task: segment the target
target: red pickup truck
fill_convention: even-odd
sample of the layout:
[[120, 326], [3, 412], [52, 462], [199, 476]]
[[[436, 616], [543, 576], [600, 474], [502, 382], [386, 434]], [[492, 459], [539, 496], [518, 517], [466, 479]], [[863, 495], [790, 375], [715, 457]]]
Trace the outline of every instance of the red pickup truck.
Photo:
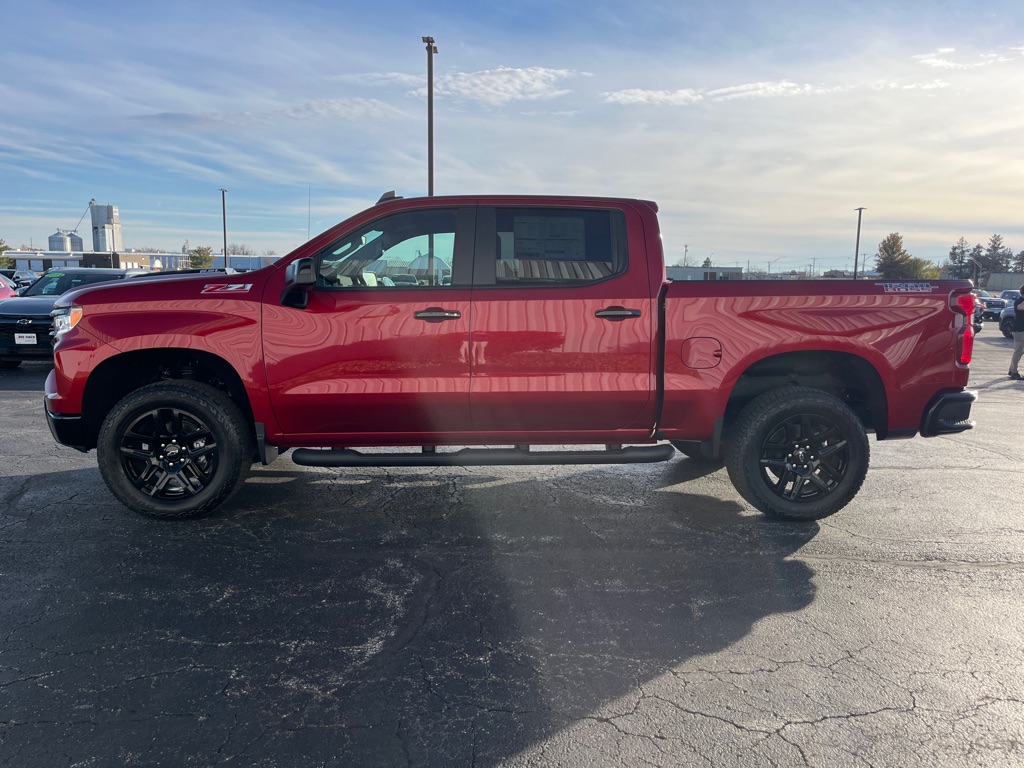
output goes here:
[[66, 293], [54, 309], [55, 366], [46, 383], [45, 410], [55, 440], [83, 451], [97, 448], [100, 471], [113, 494], [134, 511], [153, 517], [196, 517], [226, 500], [257, 460], [267, 464], [288, 448], [295, 464], [334, 467], [653, 462], [672, 459], [678, 451], [696, 460], [724, 461], [738, 493], [763, 513], [787, 519], [818, 519], [850, 502], [864, 481], [869, 459], [868, 431], [881, 440], [969, 430], [974, 393], [966, 389], [973, 343], [969, 281], [801, 281], [668, 282], [655, 203], [641, 200], [576, 197], [459, 196], [404, 199], [387, 194], [377, 205], [328, 230], [269, 267], [245, 274], [169, 275]]

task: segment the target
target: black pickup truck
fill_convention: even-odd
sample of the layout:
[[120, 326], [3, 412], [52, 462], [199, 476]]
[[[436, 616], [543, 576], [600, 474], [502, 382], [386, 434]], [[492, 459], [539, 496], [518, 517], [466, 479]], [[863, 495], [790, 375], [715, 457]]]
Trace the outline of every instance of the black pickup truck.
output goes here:
[[26, 360], [51, 360], [53, 355], [51, 334], [52, 320], [50, 313], [57, 298], [68, 291], [91, 284], [123, 279], [137, 275], [148, 274], [148, 270], [119, 268], [91, 268], [70, 267], [50, 269], [31, 284], [18, 296], [0, 301], [0, 365], [5, 368], [15, 368]]

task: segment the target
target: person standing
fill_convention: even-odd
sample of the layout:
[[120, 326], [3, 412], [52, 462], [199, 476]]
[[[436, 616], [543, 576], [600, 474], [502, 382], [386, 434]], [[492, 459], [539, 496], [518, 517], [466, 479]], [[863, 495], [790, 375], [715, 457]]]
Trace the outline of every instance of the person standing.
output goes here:
[[1010, 363], [1008, 375], [1013, 379], [1018, 380], [1024, 379], [1018, 369], [1018, 364], [1024, 352], [1024, 284], [1020, 288], [1018, 297], [1014, 303], [1014, 311], [1015, 309], [1013, 330], [1014, 348]]

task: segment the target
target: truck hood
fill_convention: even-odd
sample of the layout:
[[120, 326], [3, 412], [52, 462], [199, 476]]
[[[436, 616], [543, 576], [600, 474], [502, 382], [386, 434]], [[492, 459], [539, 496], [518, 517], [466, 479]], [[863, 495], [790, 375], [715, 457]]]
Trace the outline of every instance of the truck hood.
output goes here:
[[0, 301], [0, 315], [8, 316], [33, 317], [48, 316], [53, 309], [57, 297], [49, 296], [35, 296], [31, 297], [13, 297]]

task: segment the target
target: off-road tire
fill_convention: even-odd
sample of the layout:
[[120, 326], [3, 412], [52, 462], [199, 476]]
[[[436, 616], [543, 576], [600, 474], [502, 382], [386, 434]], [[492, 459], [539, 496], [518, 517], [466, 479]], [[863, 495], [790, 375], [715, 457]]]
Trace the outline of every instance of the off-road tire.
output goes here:
[[156, 519], [182, 519], [202, 517], [230, 496], [248, 473], [255, 448], [253, 435], [238, 406], [224, 393], [209, 385], [193, 381], [173, 380], [147, 385], [127, 395], [111, 409], [100, 428], [97, 447], [99, 469], [110, 491], [124, 504], [140, 514]]
[[770, 516], [788, 520], [814, 520], [833, 514], [845, 506], [858, 492], [865, 478], [869, 462], [869, 446], [864, 427], [854, 412], [837, 398], [824, 392], [797, 386], [787, 386], [763, 394], [746, 405], [732, 425], [726, 459], [728, 474], [739, 493], [757, 509]]

